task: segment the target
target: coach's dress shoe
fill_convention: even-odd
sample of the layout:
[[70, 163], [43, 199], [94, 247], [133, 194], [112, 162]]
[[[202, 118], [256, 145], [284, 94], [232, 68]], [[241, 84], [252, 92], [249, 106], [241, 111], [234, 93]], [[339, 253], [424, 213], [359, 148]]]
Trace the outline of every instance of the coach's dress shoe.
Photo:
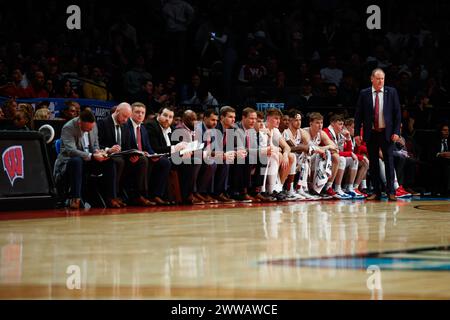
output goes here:
[[141, 206], [145, 206], [147, 207], [151, 206], [155, 206], [156, 204], [156, 203], [151, 201], [147, 199], [142, 196], [141, 196], [132, 200], [132, 204], [134, 205]]
[[72, 198], [71, 200], [70, 198], [69, 204], [69, 208], [73, 210], [77, 210], [80, 209], [80, 205], [81, 199], [79, 198]]
[[370, 201], [375, 200], [381, 200], [381, 195], [379, 194], [374, 193], [370, 195], [365, 199]]
[[202, 195], [198, 193], [194, 193], [193, 196], [196, 199], [202, 202], [206, 203], [207, 201], [207, 199]]
[[120, 198], [116, 198], [113, 200], [116, 200], [119, 204], [121, 207], [125, 207], [128, 205]]
[[221, 195], [215, 196], [215, 199], [219, 201], [219, 202], [226, 203], [233, 203], [236, 201], [228, 197], [223, 193], [219, 194]]
[[206, 202], [202, 201], [194, 196], [192, 195], [188, 197], [184, 202], [184, 204], [191, 205], [204, 205], [205, 203]]
[[118, 201], [116, 200], [118, 199], [110, 199], [106, 201], [107, 207], [112, 208], [120, 208], [122, 207]]
[[255, 198], [258, 199], [262, 202], [268, 203], [269, 202], [274, 202], [277, 200], [271, 197], [267, 197], [264, 195], [260, 193], [257, 194], [256, 194]]
[[243, 202], [247, 203], [252, 202], [260, 202], [260, 200], [253, 197], [247, 194], [238, 194], [240, 195], [235, 195], [237, 196], [233, 199], [239, 202]]
[[388, 201], [397, 201], [397, 199], [395, 195], [393, 194], [389, 194], [388, 197]]
[[159, 197], [157, 196], [155, 197], [150, 199], [150, 201], [154, 202], [157, 205], [170, 205], [170, 202], [165, 201]]
[[219, 201], [213, 198], [209, 195], [203, 195], [203, 197], [204, 197], [206, 201], [205, 201], [206, 203], [215, 204], [219, 203]]

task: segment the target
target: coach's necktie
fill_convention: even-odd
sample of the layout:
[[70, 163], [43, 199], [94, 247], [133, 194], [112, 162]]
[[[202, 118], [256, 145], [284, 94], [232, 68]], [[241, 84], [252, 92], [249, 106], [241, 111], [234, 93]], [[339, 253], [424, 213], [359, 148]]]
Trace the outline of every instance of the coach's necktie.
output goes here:
[[120, 147], [121, 143], [121, 132], [120, 125], [116, 125], [115, 127], [116, 133], [116, 142]]
[[379, 93], [380, 91], [378, 90], [374, 93], [376, 93], [375, 99], [374, 116], [374, 129], [377, 131], [379, 131]]
[[448, 148], [447, 139], [442, 139], [442, 148], [443, 152], [447, 152], [449, 151]]
[[142, 151], [142, 146], [141, 133], [140, 126], [137, 126], [136, 131], [136, 138], [138, 150]]

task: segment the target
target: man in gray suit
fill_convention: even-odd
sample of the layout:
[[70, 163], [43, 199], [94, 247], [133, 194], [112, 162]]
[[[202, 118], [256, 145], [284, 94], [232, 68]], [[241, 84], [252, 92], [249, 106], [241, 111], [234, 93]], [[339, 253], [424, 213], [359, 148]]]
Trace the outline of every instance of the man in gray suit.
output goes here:
[[71, 209], [80, 209], [80, 204], [82, 183], [85, 172], [89, 172], [101, 170], [104, 176], [103, 180], [108, 206], [114, 208], [122, 207], [116, 199], [115, 176], [115, 169], [114, 162], [108, 158], [106, 152], [99, 149], [98, 132], [95, 121], [95, 117], [90, 109], [86, 109], [81, 112], [79, 116], [67, 122], [62, 129], [61, 136], [61, 150], [56, 160], [54, 172], [55, 180], [58, 183], [64, 176], [68, 178], [70, 189], [70, 199], [69, 203]]

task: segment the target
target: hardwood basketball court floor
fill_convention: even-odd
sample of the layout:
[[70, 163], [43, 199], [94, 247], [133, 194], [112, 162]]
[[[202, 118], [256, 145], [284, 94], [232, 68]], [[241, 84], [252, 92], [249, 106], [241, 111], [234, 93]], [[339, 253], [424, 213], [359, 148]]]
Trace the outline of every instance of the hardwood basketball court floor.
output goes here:
[[0, 212], [0, 299], [294, 299], [450, 299], [450, 199], [413, 199], [394, 202], [341, 201], [289, 202], [266, 205], [260, 204], [213, 205], [185, 207], [105, 209], [73, 212], [63, 210]]

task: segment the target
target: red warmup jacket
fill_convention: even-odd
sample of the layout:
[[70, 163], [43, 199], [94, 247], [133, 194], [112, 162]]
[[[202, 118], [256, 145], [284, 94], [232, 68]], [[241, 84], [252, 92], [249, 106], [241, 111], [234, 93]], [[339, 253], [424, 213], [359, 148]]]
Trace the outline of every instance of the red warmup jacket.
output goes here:
[[[353, 144], [351, 140], [347, 141], [345, 141], [343, 150], [341, 151], [340, 149], [339, 154], [339, 156], [346, 157], [351, 157], [351, 153], [353, 152]], [[328, 135], [331, 140], [337, 144], [331, 132], [328, 127], [327, 128], [323, 128], [323, 131]]]

